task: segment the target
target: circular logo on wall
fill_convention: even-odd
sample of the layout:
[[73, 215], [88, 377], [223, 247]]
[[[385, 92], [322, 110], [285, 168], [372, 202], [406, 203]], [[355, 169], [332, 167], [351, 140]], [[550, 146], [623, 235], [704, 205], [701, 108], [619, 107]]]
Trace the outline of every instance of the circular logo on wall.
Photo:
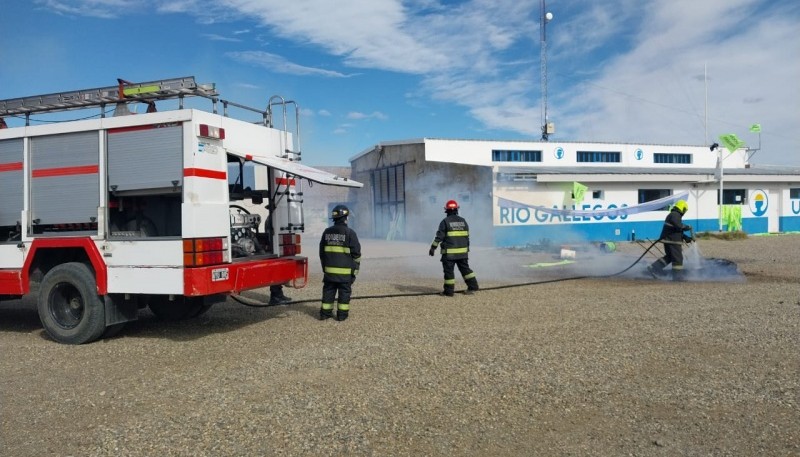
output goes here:
[[749, 205], [750, 210], [753, 215], [759, 217], [764, 215], [767, 211], [769, 204], [767, 195], [764, 191], [759, 189], [752, 192]]
[[636, 160], [642, 160], [643, 158], [643, 152], [641, 148], [638, 149], [637, 148], [634, 154], [635, 154], [635, 156]]
[[564, 149], [561, 147], [556, 147], [554, 151], [554, 155], [556, 159], [560, 160], [564, 158], [565, 152], [564, 154]]

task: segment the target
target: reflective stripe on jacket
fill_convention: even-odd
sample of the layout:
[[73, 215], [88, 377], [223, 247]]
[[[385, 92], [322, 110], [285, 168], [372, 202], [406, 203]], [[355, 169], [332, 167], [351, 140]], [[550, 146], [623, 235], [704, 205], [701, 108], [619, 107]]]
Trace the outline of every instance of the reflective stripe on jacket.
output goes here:
[[682, 214], [676, 209], [672, 209], [665, 219], [659, 239], [664, 242], [673, 242], [678, 244], [682, 244], [683, 231], [688, 230], [688, 226], [684, 225], [682, 221]]
[[319, 254], [324, 276], [324, 281], [333, 282], [352, 282], [359, 269], [361, 253], [361, 247], [355, 231], [348, 227], [344, 221], [336, 221], [333, 226], [327, 228], [322, 235], [319, 248]]
[[469, 246], [469, 229], [468, 224], [465, 219], [455, 214], [450, 214], [440, 222], [436, 235], [432, 243], [432, 247], [441, 247], [442, 259], [454, 260], [468, 258]]

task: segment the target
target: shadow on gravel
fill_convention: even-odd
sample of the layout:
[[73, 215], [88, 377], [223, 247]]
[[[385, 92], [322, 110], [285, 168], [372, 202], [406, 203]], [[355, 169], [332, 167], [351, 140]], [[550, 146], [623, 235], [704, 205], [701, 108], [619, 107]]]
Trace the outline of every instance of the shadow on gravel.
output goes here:
[[[147, 309], [139, 309], [138, 320], [126, 323], [118, 335], [101, 338], [95, 344], [120, 338], [141, 338], [164, 339], [180, 342], [196, 340], [204, 337], [236, 331], [247, 326], [270, 320], [286, 318], [288, 313], [301, 313], [317, 319], [320, 304], [316, 303], [291, 303], [285, 306], [255, 307], [247, 307], [230, 299], [224, 303], [216, 304], [205, 314], [195, 318], [172, 322], [159, 319]], [[3, 300], [0, 304], [0, 332], [29, 333], [38, 333], [41, 338], [51, 341], [40, 322], [34, 297], [28, 296], [15, 300]], [[265, 297], [252, 297], [256, 300], [263, 301]]]
[[147, 310], [140, 310], [138, 320], [127, 323], [120, 334], [110, 339], [125, 337], [130, 338], [142, 338], [165, 339], [177, 342], [188, 342], [209, 336], [222, 334], [239, 330], [248, 326], [270, 320], [278, 320], [288, 317], [287, 313], [300, 313], [305, 314], [316, 319], [319, 312], [319, 304], [291, 303], [287, 305], [258, 308], [245, 306], [231, 300], [215, 305], [205, 314], [196, 318], [173, 322], [161, 320]]
[[425, 286], [414, 285], [404, 284], [398, 284], [396, 283], [391, 285], [400, 292], [403, 293], [411, 293], [430, 294], [434, 294], [438, 293], [441, 289], [440, 288]]
[[42, 328], [38, 315], [36, 303], [25, 300], [4, 300], [0, 305], [0, 331], [7, 332], [29, 333]]

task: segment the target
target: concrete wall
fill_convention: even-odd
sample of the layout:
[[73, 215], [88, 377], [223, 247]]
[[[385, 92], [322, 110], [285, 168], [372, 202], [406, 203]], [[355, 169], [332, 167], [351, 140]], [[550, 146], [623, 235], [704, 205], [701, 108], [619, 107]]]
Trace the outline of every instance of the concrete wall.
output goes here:
[[461, 207], [460, 214], [467, 219], [471, 229], [472, 243], [487, 245], [491, 243], [492, 201], [492, 173], [489, 167], [425, 161], [425, 143], [383, 145], [356, 158], [352, 163], [352, 178], [365, 184], [363, 189], [354, 191], [356, 200], [355, 209], [358, 215], [356, 228], [360, 235], [385, 239], [387, 233], [377, 233], [374, 221], [375, 205], [371, 177], [372, 171], [403, 164], [404, 168], [405, 210], [400, 239], [427, 242], [432, 240], [439, 223], [444, 216], [444, 204], [451, 199], [457, 200]]

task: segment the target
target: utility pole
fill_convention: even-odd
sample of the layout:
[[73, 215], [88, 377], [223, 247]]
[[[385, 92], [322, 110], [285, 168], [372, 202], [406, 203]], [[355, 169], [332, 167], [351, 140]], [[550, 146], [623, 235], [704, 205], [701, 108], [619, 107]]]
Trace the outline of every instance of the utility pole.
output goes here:
[[541, 46], [540, 53], [541, 75], [542, 109], [542, 123], [541, 130], [542, 134], [541, 139], [547, 141], [551, 133], [554, 133], [554, 126], [549, 123], [547, 109], [547, 52], [546, 29], [546, 24], [553, 18], [553, 14], [546, 11], [546, 0], [540, 0], [540, 34]]
[[707, 63], [704, 63], [704, 90], [705, 94], [704, 107], [704, 134], [705, 132], [704, 144], [708, 144], [708, 86], [707, 67]]

